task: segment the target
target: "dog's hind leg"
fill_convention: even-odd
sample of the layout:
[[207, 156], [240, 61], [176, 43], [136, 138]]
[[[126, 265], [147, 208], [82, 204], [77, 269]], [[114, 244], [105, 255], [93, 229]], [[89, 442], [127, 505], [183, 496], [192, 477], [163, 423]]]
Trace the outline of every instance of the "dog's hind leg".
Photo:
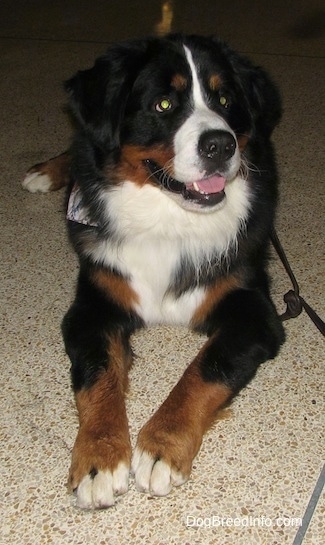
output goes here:
[[44, 162], [32, 166], [27, 172], [22, 182], [22, 187], [27, 190], [33, 193], [45, 193], [58, 190], [65, 186], [67, 186], [70, 180], [70, 156], [68, 152], [66, 152]]

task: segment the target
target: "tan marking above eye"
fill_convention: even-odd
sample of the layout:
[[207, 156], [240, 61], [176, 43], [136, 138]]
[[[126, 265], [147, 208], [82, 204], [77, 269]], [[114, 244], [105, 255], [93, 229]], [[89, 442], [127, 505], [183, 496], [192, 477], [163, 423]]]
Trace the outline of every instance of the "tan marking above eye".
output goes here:
[[215, 74], [211, 76], [209, 80], [209, 86], [212, 91], [217, 91], [221, 86], [221, 80], [219, 76], [220, 75]]
[[175, 88], [177, 91], [181, 91], [185, 89], [186, 88], [188, 83], [186, 78], [180, 74], [175, 74], [172, 79], [171, 84], [171, 86]]

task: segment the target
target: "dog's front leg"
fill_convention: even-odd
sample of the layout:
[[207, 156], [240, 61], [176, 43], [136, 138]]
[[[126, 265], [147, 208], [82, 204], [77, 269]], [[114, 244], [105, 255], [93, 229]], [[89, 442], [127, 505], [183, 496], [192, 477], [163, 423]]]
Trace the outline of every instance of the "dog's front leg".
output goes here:
[[132, 463], [132, 469], [135, 476], [136, 486], [139, 491], [161, 496], [168, 494], [173, 486], [181, 485], [188, 480], [191, 470], [193, 460], [199, 450], [204, 433], [213, 422], [217, 412], [227, 401], [232, 395], [232, 390], [222, 383], [208, 383], [201, 378], [200, 362], [204, 354], [203, 350], [185, 372], [166, 400], [140, 432]]
[[78, 506], [87, 509], [108, 507], [113, 505], [117, 496], [127, 491], [131, 456], [131, 450], [124, 395], [128, 384], [127, 374], [132, 360], [132, 352], [128, 342], [133, 327], [130, 313], [126, 312], [101, 292], [93, 282], [80, 275], [76, 299], [63, 321], [63, 332], [66, 349], [72, 363], [71, 370], [72, 380], [79, 417], [79, 430], [73, 449], [69, 480], [70, 488], [76, 492]]
[[102, 372], [92, 387], [83, 389], [76, 393], [76, 400], [79, 416], [79, 431], [73, 448], [71, 465], [69, 475], [69, 487], [77, 493], [77, 506], [88, 509], [111, 507], [115, 502], [116, 496], [124, 494], [128, 489], [131, 450], [123, 391], [113, 363], [110, 361], [110, 369]]
[[172, 487], [184, 483], [189, 477], [193, 460], [200, 447], [204, 433], [213, 422], [219, 410], [253, 377], [261, 363], [275, 356], [283, 339], [283, 329], [272, 304], [263, 294], [252, 290], [237, 290], [225, 297], [218, 307], [212, 311], [207, 319], [207, 328], [210, 333], [210, 337], [166, 400], [140, 432], [132, 464], [137, 488], [141, 491], [160, 496], [168, 494]]

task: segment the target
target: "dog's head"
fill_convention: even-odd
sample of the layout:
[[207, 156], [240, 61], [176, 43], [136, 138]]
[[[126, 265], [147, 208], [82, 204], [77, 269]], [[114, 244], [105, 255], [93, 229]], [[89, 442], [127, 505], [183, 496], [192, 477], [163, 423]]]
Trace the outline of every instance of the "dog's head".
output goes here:
[[153, 38], [113, 46], [91, 69], [80, 72], [66, 83], [66, 87], [70, 94], [72, 109], [83, 133], [114, 171], [115, 183], [131, 181], [142, 187], [146, 184], [157, 186], [184, 208], [197, 211], [210, 211], [222, 206], [227, 192], [227, 185], [236, 178], [241, 168], [242, 156], [256, 139], [266, 141], [280, 118], [281, 108], [278, 92], [263, 70], [253, 65], [216, 39], [191, 36], [172, 35], [165, 38]]

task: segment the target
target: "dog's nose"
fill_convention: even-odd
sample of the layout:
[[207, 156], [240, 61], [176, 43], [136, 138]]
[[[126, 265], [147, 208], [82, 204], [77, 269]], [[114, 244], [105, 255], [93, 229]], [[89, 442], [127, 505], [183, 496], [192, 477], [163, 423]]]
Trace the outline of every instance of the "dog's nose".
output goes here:
[[210, 130], [203, 133], [199, 138], [198, 149], [200, 156], [203, 158], [208, 170], [213, 170], [224, 167], [227, 160], [228, 160], [234, 155], [236, 148], [236, 141], [232, 134], [223, 130]]

